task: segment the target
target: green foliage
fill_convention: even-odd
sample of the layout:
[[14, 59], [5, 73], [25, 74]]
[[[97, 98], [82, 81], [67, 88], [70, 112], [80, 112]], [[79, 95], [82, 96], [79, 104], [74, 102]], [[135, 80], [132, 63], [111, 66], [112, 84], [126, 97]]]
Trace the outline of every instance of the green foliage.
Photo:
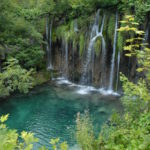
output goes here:
[[[24, 0], [20, 2], [16, 0], [11, 1], [7, 0], [1, 0], [1, 10], [3, 10], [3, 13], [0, 13], [0, 44], [2, 49], [0, 53], [2, 54], [0, 55], [8, 55], [8, 54], [16, 58], [20, 61], [20, 59], [22, 60], [21, 65], [27, 62], [27, 64], [25, 64], [26, 68], [33, 67], [34, 64], [35, 66], [35, 67], [39, 64], [43, 54], [42, 50], [40, 50], [43, 39], [43, 37], [41, 28], [45, 29], [44, 28], [43, 24], [43, 20], [42, 18], [40, 22], [36, 20], [33, 22], [28, 19], [32, 19], [39, 15], [40, 14], [35, 12], [37, 11], [41, 11], [40, 6], [42, 6], [37, 3], [37, 1], [33, 0], [28, 3]], [[20, 56], [21, 53], [21, 58], [17, 55], [16, 56], [16, 52], [18, 55], [18, 51]], [[32, 54], [35, 54], [31, 56], [31, 51], [32, 49]], [[37, 64], [37, 62], [36, 58], [39, 59]], [[33, 52], [32, 48], [33, 49], [35, 50]], [[25, 13], [29, 13], [28, 15]], [[38, 26], [39, 24], [40, 28]], [[15, 55], [14, 53], [15, 50]]]
[[[141, 79], [136, 83], [138, 84], [135, 84], [129, 81], [128, 80], [124, 75], [121, 75], [121, 80], [124, 84], [123, 85], [124, 93], [124, 97], [122, 99], [126, 109], [128, 109], [126, 110], [135, 116], [133, 117], [137, 117], [140, 112], [142, 112], [142, 111], [147, 109], [147, 103], [149, 100], [149, 98], [150, 94], [148, 88], [147, 90], [147, 86], [145, 80]], [[134, 94], [134, 98], [133, 96]], [[128, 88], [129, 87], [131, 88]], [[132, 100], [133, 99], [135, 100]], [[132, 109], [133, 108], [135, 109]]]
[[24, 67], [28, 69], [31, 68], [35, 68], [41, 65], [39, 64], [41, 63], [44, 56], [44, 51], [40, 48], [42, 47], [38, 47], [32, 46], [34, 47], [25, 48], [20, 51], [15, 52], [12, 54], [10, 55], [13, 55], [18, 61], [19, 59], [19, 63]]
[[114, 7], [118, 4], [118, 0], [98, 0], [98, 5], [99, 5], [103, 7], [111, 7], [109, 6], [113, 7], [114, 5]]
[[27, 150], [31, 150], [33, 147], [33, 143], [37, 142], [38, 140], [38, 139], [34, 137], [32, 133], [28, 133], [24, 131], [22, 132], [20, 137], [21, 137], [23, 142], [19, 142], [18, 137], [19, 139], [19, 135], [16, 130], [12, 130], [8, 129], [4, 123], [8, 119], [8, 115], [4, 115], [6, 116], [1, 116], [0, 127], [0, 149], [4, 149], [11, 150], [18, 149], [23, 150], [23, 149]]
[[[131, 120], [129, 115], [125, 113], [124, 117], [121, 117], [122, 121], [118, 126], [119, 127], [107, 126], [105, 127], [102, 132], [100, 136], [100, 148], [105, 150], [115, 150], [122, 149], [120, 150], [132, 149], [143, 150], [147, 150], [150, 148], [150, 144], [149, 140], [150, 136], [149, 131], [148, 132], [150, 126], [149, 125], [149, 120], [150, 114], [140, 116], [139, 120], [137, 121], [135, 121]], [[146, 122], [146, 123], [143, 121], [144, 119]]]
[[119, 6], [121, 10], [123, 10], [125, 12], [134, 12], [136, 19], [137, 21], [142, 23], [142, 20], [143, 22], [146, 16], [150, 11], [150, 1], [148, 0], [131, 0], [127, 1], [125, 0], [121, 0], [121, 2]]
[[122, 52], [124, 45], [124, 39], [123, 34], [119, 32], [118, 35], [117, 42], [117, 46], [120, 52], [121, 50]]
[[[12, 130], [10, 129], [4, 124], [7, 120], [9, 115], [5, 115], [0, 117], [0, 149], [3, 150], [17, 150], [15, 149], [24, 150], [33, 150], [33, 144], [37, 143], [39, 141], [38, 138], [35, 137], [33, 133], [28, 133], [24, 131], [21, 132], [21, 134], [18, 134], [16, 130]], [[58, 150], [58, 146], [60, 150], [68, 150], [68, 146], [66, 142], [61, 143], [59, 142], [59, 138], [55, 139], [51, 139], [50, 143], [52, 146], [53, 150]], [[43, 146], [38, 150], [49, 150], [44, 146]]]
[[[148, 86], [150, 81], [145, 78], [141, 79], [140, 78], [136, 84], [129, 81], [128, 80], [122, 73], [121, 75], [121, 80], [123, 84], [124, 96], [120, 99], [122, 99], [122, 103], [124, 107], [124, 114], [122, 115], [116, 114], [111, 118], [111, 122], [110, 126], [106, 125], [102, 131], [99, 138], [100, 140], [100, 148], [103, 149], [108, 149], [106, 150], [112, 149], [116, 150], [121, 149], [123, 150], [130, 149], [147, 150], [150, 149], [150, 115], [150, 99], [149, 86]], [[145, 51], [144, 49], [142, 53], [141, 52], [140, 54], [138, 50], [142, 44], [141, 36], [143, 35], [143, 31], [138, 30], [136, 26], [134, 25], [138, 25], [134, 20], [134, 16], [126, 16], [124, 21], [121, 22], [127, 25], [125, 27], [121, 27], [118, 31], [122, 32], [125, 31], [125, 32], [132, 31], [134, 32], [136, 36], [135, 38], [127, 39], [126, 41], [128, 45], [123, 48], [131, 53], [126, 55], [130, 57], [134, 55], [137, 57], [140, 67], [138, 71], [148, 70], [145, 72], [146, 71], [142, 72], [146, 74], [149, 70], [149, 68], [146, 63], [141, 63], [141, 62], [145, 57], [146, 61], [148, 60], [146, 59], [150, 57], [150, 54]]]
[[78, 10], [80, 12], [88, 11], [89, 12], [94, 8], [96, 0], [88, 0], [88, 2], [85, 0], [69, 0], [69, 3], [71, 7], [75, 10]]
[[68, 148], [68, 146], [66, 142], [60, 143], [59, 144], [60, 139], [58, 138], [54, 139], [51, 139], [50, 142], [51, 146], [52, 145], [53, 150], [58, 150], [58, 146], [60, 150], [67, 150]]
[[26, 93], [33, 87], [33, 83], [34, 79], [31, 76], [32, 72], [33, 72], [32, 70], [28, 71], [24, 69], [19, 65], [17, 60], [13, 58], [10, 58], [5, 64], [5, 65], [4, 69], [2, 73], [0, 73], [0, 97], [7, 96], [12, 92], [17, 91], [17, 90], [21, 92], [22, 93]]
[[88, 112], [85, 112], [84, 116], [83, 114], [82, 116], [79, 112], [77, 115], [76, 124], [76, 138], [79, 145], [82, 149], [87, 150], [96, 150], [97, 148], [97, 141], [95, 139], [93, 131], [93, 126], [91, 120], [90, 120]]
[[[97, 149], [108, 150], [128, 150], [126, 149], [135, 150], [149, 150], [150, 148], [150, 92], [149, 94], [150, 86], [149, 74], [150, 70], [149, 65], [150, 53], [150, 49], [143, 45], [143, 31], [138, 30], [137, 27], [138, 23], [135, 22], [133, 16], [125, 16], [125, 20], [120, 22], [126, 25], [119, 28], [118, 32], [127, 32], [129, 31], [134, 33], [134, 37], [126, 40], [127, 46], [124, 47], [125, 51], [130, 52], [126, 55], [130, 57], [132, 56], [136, 56], [138, 60], [138, 64], [139, 68], [136, 71], [144, 73], [143, 77], [138, 80], [136, 84], [130, 81], [121, 73], [121, 82], [122, 80], [124, 94], [121, 99], [122, 103], [124, 107], [124, 114], [115, 113], [111, 116], [109, 124], [104, 125], [102, 129], [96, 144]], [[95, 149], [95, 146], [92, 145], [91, 142], [94, 143], [93, 134], [91, 126], [92, 126], [90, 120], [86, 115], [84, 119], [80, 120], [80, 118], [78, 115], [77, 123], [78, 143], [81, 145], [82, 149], [86, 149], [88, 144], [91, 150]], [[88, 141], [88, 136], [92, 141]], [[141, 51], [140, 47], [144, 47]]]
[[136, 35], [137, 37], [130, 38], [126, 40], [127, 46], [124, 46], [124, 50], [127, 51], [129, 51], [129, 53], [125, 55], [127, 56], [131, 56], [136, 54], [137, 52], [138, 54], [138, 49], [139, 51], [143, 40], [144, 39], [140, 37], [145, 33], [143, 31], [139, 30], [135, 27], [139, 24], [134, 21], [135, 20], [133, 16], [127, 15], [129, 16], [125, 16], [125, 20], [120, 22], [123, 24], [125, 24], [125, 26], [119, 27], [121, 28], [117, 30], [120, 32], [131, 32], [133, 36]]

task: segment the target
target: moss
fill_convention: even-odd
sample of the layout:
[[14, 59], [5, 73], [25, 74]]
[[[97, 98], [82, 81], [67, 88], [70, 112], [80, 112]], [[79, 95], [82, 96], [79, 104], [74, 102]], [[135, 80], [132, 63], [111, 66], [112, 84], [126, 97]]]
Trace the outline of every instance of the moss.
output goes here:
[[99, 56], [101, 51], [101, 46], [102, 48], [101, 44], [102, 46], [102, 39], [101, 38], [97, 38], [97, 39], [94, 45], [95, 52], [96, 56]]
[[123, 34], [119, 32], [118, 34], [117, 45], [119, 51], [123, 51], [124, 43], [124, 39]]
[[37, 85], [41, 85], [41, 84], [45, 83], [51, 79], [51, 75], [50, 72], [45, 70], [46, 71], [36, 72], [34, 75], [35, 83], [33, 84]]
[[56, 37], [59, 39], [64, 39], [65, 37], [65, 40], [68, 40], [69, 36], [70, 26], [70, 24], [64, 24], [66, 25], [62, 25], [58, 27], [57, 26], [56, 33]]
[[115, 21], [115, 15], [111, 15], [109, 19], [108, 26], [108, 34], [109, 38], [113, 41], [114, 35]]
[[74, 20], [70, 22], [70, 30], [73, 31], [74, 31]]
[[52, 30], [52, 42], [56, 42], [57, 39], [56, 30]]
[[107, 35], [108, 27], [109, 16], [110, 14], [106, 12], [104, 12], [105, 18], [104, 22], [103, 35], [105, 39], [107, 39]]
[[92, 16], [83, 16], [79, 18], [78, 19], [78, 29], [83, 32], [85, 33], [85, 32], [89, 30], [89, 25], [93, 19], [94, 22], [93, 18], [95, 18], [91, 15]]
[[81, 33], [80, 38], [79, 44], [80, 48], [79, 50], [80, 56], [82, 56], [84, 51], [85, 39], [83, 34], [82, 35]]

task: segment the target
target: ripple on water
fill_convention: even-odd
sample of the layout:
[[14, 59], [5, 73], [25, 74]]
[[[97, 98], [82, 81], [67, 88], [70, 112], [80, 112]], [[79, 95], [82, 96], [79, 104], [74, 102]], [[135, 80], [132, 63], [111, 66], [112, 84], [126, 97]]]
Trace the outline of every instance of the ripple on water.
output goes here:
[[34, 90], [27, 95], [14, 96], [6, 101], [1, 102], [0, 114], [10, 113], [10, 117], [8, 121], [9, 128], [14, 128], [20, 131], [24, 130], [35, 133], [35, 135], [39, 138], [39, 142], [34, 147], [35, 150], [40, 146], [43, 145], [50, 147], [49, 142], [51, 138], [59, 137], [62, 142], [67, 141], [70, 147], [69, 150], [80, 150], [76, 144], [75, 135], [74, 129], [75, 131], [75, 124], [76, 114], [79, 112], [83, 113], [86, 110], [88, 110], [92, 119], [94, 123], [94, 130], [97, 135], [100, 131], [101, 125], [108, 119], [111, 114], [113, 109], [120, 109], [121, 107], [119, 101], [117, 97], [112, 98], [112, 96], [103, 96], [97, 92], [93, 92], [93, 88], [89, 87], [88, 90], [91, 88], [90, 94], [81, 95], [83, 94], [77, 94], [77, 89], [82, 88], [82, 86], [64, 86], [64, 84], [60, 85], [56, 84], [52, 85], [44, 85]]

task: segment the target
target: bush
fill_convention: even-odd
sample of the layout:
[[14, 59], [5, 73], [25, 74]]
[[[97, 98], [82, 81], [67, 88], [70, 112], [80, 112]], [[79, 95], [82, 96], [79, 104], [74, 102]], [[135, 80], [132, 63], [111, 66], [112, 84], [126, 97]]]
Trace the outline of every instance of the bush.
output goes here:
[[[33, 150], [33, 145], [39, 141], [39, 139], [35, 137], [33, 133], [28, 133], [24, 131], [21, 132], [21, 136], [16, 130], [12, 130], [8, 128], [5, 124], [6, 120], [7, 121], [9, 114], [0, 117], [0, 149], [3, 150], [17, 150], [15, 149], [24, 150]], [[61, 150], [67, 150], [68, 148], [67, 143], [65, 142], [61, 143], [59, 142], [59, 138], [55, 139], [51, 139], [49, 143], [52, 145], [53, 150], [58, 150], [58, 146], [60, 149]], [[38, 149], [41, 150], [47, 150], [49, 149], [44, 146]]]
[[34, 80], [31, 75], [32, 75], [33, 71], [34, 70], [27, 71], [27, 70], [22, 68], [18, 63], [18, 60], [17, 60], [13, 58], [9, 58], [5, 64], [5, 66], [2, 73], [0, 73], [0, 97], [10, 96], [8, 95], [12, 92], [18, 91], [22, 93], [27, 93], [34, 85]]

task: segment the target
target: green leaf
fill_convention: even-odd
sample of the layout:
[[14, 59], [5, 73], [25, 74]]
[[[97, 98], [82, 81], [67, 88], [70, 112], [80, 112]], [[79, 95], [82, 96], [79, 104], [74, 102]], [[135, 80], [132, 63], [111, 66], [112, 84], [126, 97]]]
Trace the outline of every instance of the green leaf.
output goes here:
[[9, 114], [1, 116], [0, 120], [2, 124], [3, 122], [4, 124], [5, 120], [6, 122], [9, 116]]

